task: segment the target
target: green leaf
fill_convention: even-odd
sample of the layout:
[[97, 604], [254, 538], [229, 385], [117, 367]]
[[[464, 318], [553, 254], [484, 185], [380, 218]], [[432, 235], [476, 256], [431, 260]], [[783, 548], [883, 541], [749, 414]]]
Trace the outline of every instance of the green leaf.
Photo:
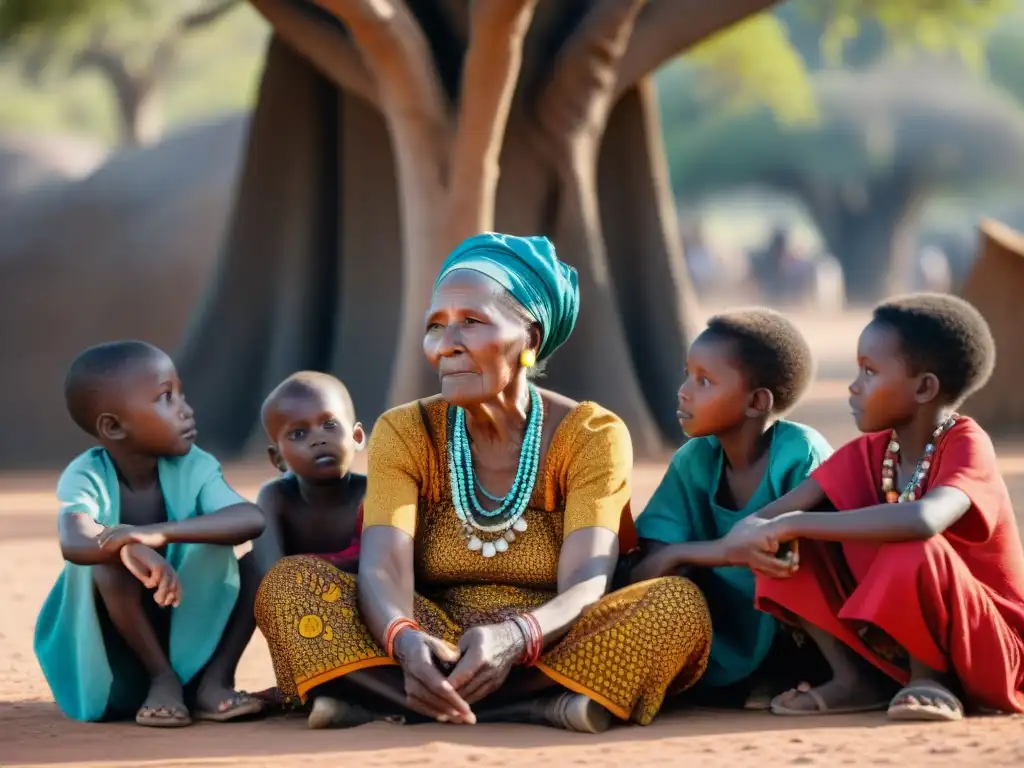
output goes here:
[[690, 62], [714, 79], [731, 109], [767, 107], [785, 124], [813, 123], [817, 116], [815, 101], [803, 61], [790, 43], [785, 26], [772, 14], [760, 14], [740, 23], [694, 48], [687, 57]]

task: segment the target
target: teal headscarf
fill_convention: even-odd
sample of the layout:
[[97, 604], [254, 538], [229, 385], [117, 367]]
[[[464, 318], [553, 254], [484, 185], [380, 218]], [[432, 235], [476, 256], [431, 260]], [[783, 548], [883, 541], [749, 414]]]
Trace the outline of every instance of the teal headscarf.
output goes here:
[[542, 341], [537, 356], [539, 360], [547, 359], [569, 337], [576, 323], [579, 310], [578, 276], [575, 269], [557, 259], [554, 245], [545, 237], [521, 237], [496, 233], [486, 233], [467, 238], [446, 259], [435, 282], [435, 288], [452, 271], [462, 269], [477, 271], [496, 281], [536, 320], [542, 330]]

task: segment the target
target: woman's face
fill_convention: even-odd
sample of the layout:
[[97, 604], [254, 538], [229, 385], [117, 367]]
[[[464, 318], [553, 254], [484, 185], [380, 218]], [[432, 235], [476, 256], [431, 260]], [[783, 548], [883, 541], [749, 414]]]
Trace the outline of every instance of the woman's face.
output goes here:
[[439, 376], [442, 396], [449, 402], [461, 406], [472, 405], [492, 399], [507, 389], [520, 370], [519, 355], [528, 346], [530, 334], [524, 321], [513, 311], [501, 286], [486, 276], [471, 270], [455, 270], [442, 280], [433, 293], [432, 302], [427, 314], [423, 346], [425, 354]]

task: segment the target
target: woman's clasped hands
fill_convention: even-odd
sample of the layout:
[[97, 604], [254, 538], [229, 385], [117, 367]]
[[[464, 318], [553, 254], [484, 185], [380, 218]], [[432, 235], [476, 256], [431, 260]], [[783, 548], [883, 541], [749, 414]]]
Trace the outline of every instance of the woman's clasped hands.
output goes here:
[[744, 566], [770, 577], [777, 578], [786, 578], [792, 576], [799, 569], [799, 556], [796, 539], [789, 534], [787, 522], [790, 515], [800, 513], [792, 513], [771, 519], [750, 516], [736, 524], [721, 541], [728, 561], [733, 565]]
[[[395, 641], [395, 656], [403, 671], [408, 706], [415, 711], [441, 722], [475, 724], [476, 718], [471, 707], [499, 688], [507, 678], [512, 667], [523, 654], [526, 640], [513, 621], [470, 628], [461, 638], [457, 647], [418, 630], [410, 629], [401, 633]], [[442, 666], [451, 670], [447, 677], [442, 670]]]

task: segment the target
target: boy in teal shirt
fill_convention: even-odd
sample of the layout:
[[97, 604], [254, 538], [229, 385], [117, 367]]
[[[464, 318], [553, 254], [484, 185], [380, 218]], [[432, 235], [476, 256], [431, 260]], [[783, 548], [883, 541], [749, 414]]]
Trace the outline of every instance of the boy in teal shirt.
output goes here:
[[826, 440], [810, 427], [778, 418], [796, 404], [811, 380], [813, 368], [812, 354], [798, 329], [777, 312], [759, 308], [732, 312], [711, 318], [705, 331], [693, 343], [688, 353], [686, 378], [679, 391], [679, 420], [689, 440], [676, 452], [659, 487], [636, 522], [644, 559], [632, 570], [634, 582], [674, 573], [681, 569], [701, 587], [709, 606], [714, 631], [708, 667], [698, 686], [698, 693], [744, 686], [748, 693], [758, 685], [757, 674], [772, 648], [780, 629], [776, 620], [754, 608], [755, 577], [751, 567], [768, 572], [796, 567], [796, 560], [782, 560], [764, 555], [757, 561], [734, 562], [719, 541], [739, 521], [796, 487], [832, 452]]
[[[232, 547], [259, 536], [264, 528], [263, 512], [237, 494], [224, 480], [218, 461], [194, 445], [197, 434], [192, 410], [185, 401], [175, 368], [167, 354], [143, 342], [125, 341], [99, 345], [82, 352], [72, 364], [64, 386], [69, 414], [101, 444], [74, 459], [58, 481], [58, 536], [66, 565], [39, 613], [33, 647], [59, 708], [74, 720], [93, 721], [133, 716], [141, 726], [182, 727], [196, 718], [222, 721], [261, 711], [260, 701], [233, 690], [234, 669], [249, 637], [239, 630], [240, 570]], [[189, 683], [195, 706], [191, 713], [186, 705], [185, 688]]]

